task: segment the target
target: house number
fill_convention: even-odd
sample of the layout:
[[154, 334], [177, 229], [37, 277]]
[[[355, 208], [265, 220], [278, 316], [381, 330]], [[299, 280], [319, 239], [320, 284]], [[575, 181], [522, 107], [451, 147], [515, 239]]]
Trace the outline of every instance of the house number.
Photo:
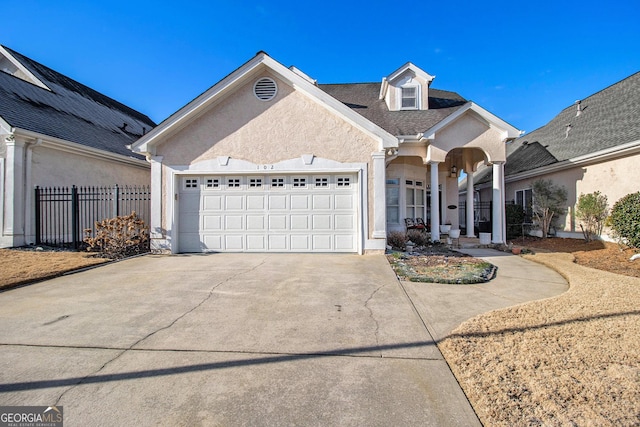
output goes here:
[[262, 169], [263, 170], [270, 170], [274, 169], [274, 165], [258, 165], [257, 168], [258, 170]]

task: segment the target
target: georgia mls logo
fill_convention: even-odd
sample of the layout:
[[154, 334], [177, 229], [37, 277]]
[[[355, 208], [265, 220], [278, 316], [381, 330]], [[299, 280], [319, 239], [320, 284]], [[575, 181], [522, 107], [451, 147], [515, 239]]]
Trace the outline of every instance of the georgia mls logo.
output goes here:
[[63, 406], [4, 406], [0, 408], [0, 427], [63, 427]]

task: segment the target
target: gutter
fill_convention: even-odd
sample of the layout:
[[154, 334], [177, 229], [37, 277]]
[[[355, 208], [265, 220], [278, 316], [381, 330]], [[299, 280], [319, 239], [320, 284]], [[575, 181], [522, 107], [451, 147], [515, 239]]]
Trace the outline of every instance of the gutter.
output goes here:
[[640, 154], [640, 139], [632, 142], [569, 159], [539, 168], [510, 175], [505, 177], [505, 182], [512, 182], [521, 180], [568, 169], [574, 167], [583, 166], [615, 159], [621, 157], [625, 157], [634, 154]]
[[58, 138], [19, 128], [11, 128], [11, 133], [15, 136], [23, 136], [30, 139], [37, 140], [41, 140], [41, 146], [46, 147], [51, 147], [65, 152], [113, 161], [121, 163], [125, 163], [147, 169], [150, 167], [146, 160], [127, 156], [111, 152], [68, 141]]

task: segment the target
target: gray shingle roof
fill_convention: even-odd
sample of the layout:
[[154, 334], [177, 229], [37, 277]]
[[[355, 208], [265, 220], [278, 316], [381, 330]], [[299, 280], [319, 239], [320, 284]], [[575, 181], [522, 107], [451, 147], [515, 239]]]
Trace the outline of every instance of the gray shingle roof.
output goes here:
[[369, 120], [393, 135], [415, 135], [425, 131], [441, 121], [465, 104], [466, 100], [456, 93], [429, 88], [429, 110], [421, 110], [389, 111], [384, 100], [379, 100], [380, 83], [353, 83], [351, 84], [319, 84], [319, 88], [340, 101]]
[[[517, 139], [507, 146], [507, 160], [505, 164], [505, 177], [552, 164], [640, 140], [640, 71], [582, 100], [580, 104], [582, 111], [577, 117], [577, 106], [573, 104], [563, 110], [546, 125]], [[477, 176], [477, 184], [491, 181], [491, 172], [490, 168]], [[570, 128], [567, 134], [568, 124]]]
[[20, 128], [99, 149], [131, 157], [140, 157], [125, 147], [139, 138], [144, 132], [152, 129], [156, 124], [148, 117], [104, 95], [10, 49], [2, 46], [10, 53], [26, 68], [47, 86], [51, 91], [39, 87], [5, 72], [0, 72], [0, 116], [13, 127]]

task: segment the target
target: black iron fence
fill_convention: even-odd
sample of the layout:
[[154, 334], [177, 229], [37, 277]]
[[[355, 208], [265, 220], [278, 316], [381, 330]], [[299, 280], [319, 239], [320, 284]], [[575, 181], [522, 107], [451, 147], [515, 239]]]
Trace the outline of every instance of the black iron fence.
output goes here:
[[[474, 234], [476, 235], [480, 232], [492, 232], [492, 201], [485, 202], [474, 202]], [[459, 220], [460, 228], [466, 230], [467, 226], [466, 221], [466, 215], [467, 203], [465, 201], [459, 203]]]
[[133, 211], [148, 224], [150, 219], [150, 186], [128, 186], [120, 187], [116, 185], [112, 187], [63, 187], [35, 188], [35, 236], [36, 244], [45, 244], [50, 246], [71, 247], [77, 249], [83, 244], [83, 240], [86, 235], [85, 230], [91, 230], [91, 235], [95, 235], [95, 222], [123, 215], [129, 215]]

